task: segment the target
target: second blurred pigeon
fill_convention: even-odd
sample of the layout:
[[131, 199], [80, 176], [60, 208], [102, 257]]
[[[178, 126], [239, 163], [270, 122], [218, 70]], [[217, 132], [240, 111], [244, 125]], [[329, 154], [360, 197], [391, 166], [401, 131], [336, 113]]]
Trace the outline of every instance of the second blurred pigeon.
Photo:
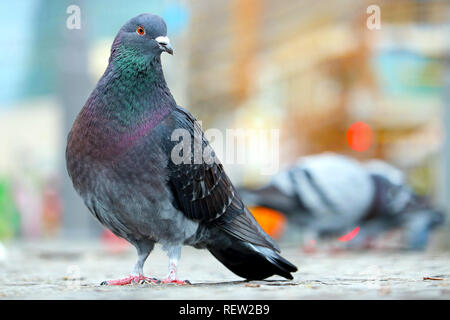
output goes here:
[[304, 226], [308, 230], [322, 236], [341, 235], [359, 225], [360, 229], [358, 236], [349, 244], [354, 247], [363, 246], [364, 242], [381, 234], [386, 231], [401, 227], [407, 231], [407, 249], [423, 249], [426, 245], [430, 230], [443, 222], [444, 217], [443, 213], [432, 207], [427, 199], [416, 194], [405, 184], [403, 175], [400, 170], [380, 160], [376, 160], [363, 164], [349, 157], [331, 153], [326, 153], [300, 158], [298, 162], [290, 168], [277, 174], [268, 185], [256, 190], [241, 189], [241, 194], [248, 205], [264, 206], [285, 213], [291, 222]]

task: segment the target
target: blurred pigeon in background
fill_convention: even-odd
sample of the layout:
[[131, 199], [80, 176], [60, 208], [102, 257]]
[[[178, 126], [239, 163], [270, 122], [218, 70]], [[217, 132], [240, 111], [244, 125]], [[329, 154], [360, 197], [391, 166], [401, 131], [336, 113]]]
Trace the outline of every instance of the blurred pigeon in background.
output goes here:
[[[109, 65], [75, 121], [69, 134], [66, 155], [67, 168], [75, 188], [93, 215], [116, 235], [127, 240], [137, 248], [138, 260], [130, 276], [126, 278], [103, 282], [109, 285], [122, 285], [140, 281], [159, 282], [143, 275], [143, 264], [157, 242], [162, 244], [169, 257], [169, 274], [163, 282], [183, 284], [175, 275], [183, 244], [207, 249], [230, 270], [239, 276], [248, 279], [264, 279], [276, 274], [291, 280], [297, 268], [278, 254], [279, 247], [261, 228], [246, 207], [214, 154], [199, 125], [191, 114], [177, 105], [166, 84], [160, 58], [162, 52], [173, 53], [167, 34], [166, 25], [160, 17], [150, 14], [142, 14], [130, 20], [121, 28], [112, 45]], [[193, 161], [198, 148], [207, 156], [201, 161]], [[176, 132], [182, 132], [182, 144], [179, 138], [173, 141], [171, 137]], [[177, 163], [181, 153], [183, 161]], [[188, 148], [179, 150], [180, 145]]]
[[349, 157], [332, 153], [301, 157], [296, 164], [274, 176], [269, 184], [259, 189], [240, 189], [241, 195], [249, 206], [262, 206], [284, 213], [292, 223], [303, 226], [306, 233], [324, 237], [341, 235], [359, 226], [359, 234], [346, 246], [350, 248], [360, 248], [365, 246], [373, 239], [387, 231], [402, 228], [406, 233], [405, 248], [410, 249], [424, 249], [427, 243], [430, 231], [438, 225], [443, 223], [444, 217], [442, 212], [434, 208], [426, 198], [418, 195], [406, 185], [403, 172], [381, 160], [372, 160], [363, 164]]

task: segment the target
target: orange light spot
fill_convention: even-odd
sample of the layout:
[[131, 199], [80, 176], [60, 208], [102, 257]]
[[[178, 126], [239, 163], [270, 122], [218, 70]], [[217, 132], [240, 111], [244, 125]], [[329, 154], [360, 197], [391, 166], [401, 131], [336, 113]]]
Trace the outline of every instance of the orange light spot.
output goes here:
[[370, 126], [363, 122], [356, 122], [351, 125], [347, 131], [346, 138], [347, 136], [347, 141], [350, 147], [354, 150], [359, 152], [366, 151], [371, 145], [373, 141], [373, 134], [372, 130]]
[[258, 223], [263, 229], [267, 233], [272, 237], [276, 239], [281, 236], [284, 230], [286, 223], [286, 217], [281, 213], [275, 210], [259, 206], [249, 208], [251, 213], [255, 218]]

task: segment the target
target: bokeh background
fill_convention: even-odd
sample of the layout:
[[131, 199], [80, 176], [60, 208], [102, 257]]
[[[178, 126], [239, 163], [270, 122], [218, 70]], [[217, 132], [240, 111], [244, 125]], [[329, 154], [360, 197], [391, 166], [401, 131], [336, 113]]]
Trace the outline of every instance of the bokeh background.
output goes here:
[[[175, 55], [162, 57], [168, 83], [178, 103], [188, 109], [208, 128], [280, 129], [280, 169], [289, 166], [299, 157], [326, 151], [338, 152], [359, 159], [383, 159], [404, 171], [411, 186], [417, 193], [430, 196], [433, 202], [446, 208], [450, 207], [450, 40], [450, 2], [443, 0], [398, 0], [394, 1], [310, 0], [241, 0], [89, 1], [22, 0], [0, 3], [0, 204], [0, 241], [71, 238], [78, 237], [100, 239], [106, 235], [98, 222], [93, 219], [72, 187], [65, 168], [64, 157], [66, 137], [74, 119], [105, 69], [113, 37], [126, 20], [142, 12], [157, 13], [166, 20]], [[271, 177], [259, 173], [266, 150], [257, 150], [251, 161], [244, 164], [225, 165], [235, 185], [256, 186], [266, 183]], [[372, 128], [374, 140], [365, 152], [354, 151], [347, 143], [346, 133], [351, 124], [361, 120]], [[366, 10], [372, 3], [381, 7], [381, 30], [369, 30], [366, 24], [369, 15]], [[74, 4], [81, 8], [81, 29], [66, 28], [67, 7]], [[447, 222], [438, 246], [448, 249], [450, 229]]]

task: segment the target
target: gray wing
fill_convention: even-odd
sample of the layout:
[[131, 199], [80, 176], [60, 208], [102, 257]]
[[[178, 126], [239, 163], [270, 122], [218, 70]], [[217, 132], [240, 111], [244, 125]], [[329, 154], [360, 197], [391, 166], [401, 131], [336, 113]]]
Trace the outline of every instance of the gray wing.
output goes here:
[[[176, 164], [170, 160], [168, 165], [169, 185], [174, 196], [173, 205], [190, 219], [207, 224], [214, 224], [231, 235], [241, 240], [280, 251], [277, 244], [265, 233], [248, 210], [224, 170], [223, 166], [217, 159], [198, 123], [192, 115], [182, 108], [178, 107], [172, 114], [171, 119], [166, 125], [165, 135], [170, 137], [174, 129], [184, 128], [191, 136], [191, 151], [196, 146], [202, 146], [202, 150], [207, 150], [211, 158], [206, 157], [201, 163], [194, 163], [194, 151], [191, 156], [191, 163]], [[171, 154], [177, 142], [166, 143], [166, 153]]]

